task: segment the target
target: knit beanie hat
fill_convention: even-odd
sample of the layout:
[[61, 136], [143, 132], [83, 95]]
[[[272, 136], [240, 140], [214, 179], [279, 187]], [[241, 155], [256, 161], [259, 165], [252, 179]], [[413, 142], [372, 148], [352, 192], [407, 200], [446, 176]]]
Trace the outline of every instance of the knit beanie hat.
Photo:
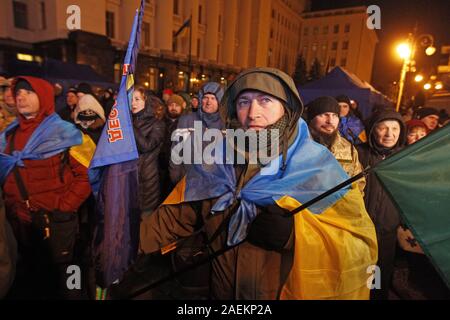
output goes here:
[[312, 120], [318, 115], [328, 112], [336, 113], [338, 116], [340, 111], [340, 107], [337, 100], [335, 98], [328, 96], [324, 96], [316, 99], [306, 105], [306, 107], [308, 118], [308, 122]]

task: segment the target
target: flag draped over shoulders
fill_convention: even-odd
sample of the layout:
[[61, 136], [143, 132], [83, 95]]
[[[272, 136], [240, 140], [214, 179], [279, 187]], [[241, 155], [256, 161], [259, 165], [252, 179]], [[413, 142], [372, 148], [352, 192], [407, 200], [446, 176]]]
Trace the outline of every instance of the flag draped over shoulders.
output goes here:
[[82, 145], [83, 141], [82, 133], [72, 124], [62, 120], [55, 112], [44, 119], [40, 125], [36, 129], [33, 133], [23, 149], [14, 151], [11, 155], [4, 153], [7, 144], [6, 137], [19, 126], [17, 119], [9, 125], [0, 135], [0, 168], [2, 169], [0, 173], [0, 184], [2, 184], [10, 172], [16, 165], [23, 166], [23, 160], [33, 160], [46, 159], [58, 154], [76, 145]]
[[[377, 243], [374, 225], [366, 211], [361, 193], [357, 188], [352, 186], [339, 190], [299, 213], [295, 215], [295, 243], [294, 264], [289, 277], [283, 289], [281, 297], [287, 299], [369, 299], [369, 293], [367, 268], [377, 262]], [[298, 135], [287, 151], [286, 170], [280, 170], [281, 156], [276, 158], [251, 179], [240, 190], [236, 190], [236, 179], [233, 166], [225, 164], [195, 165], [188, 171], [186, 176], [176, 187], [164, 204], [173, 204], [214, 198], [218, 198], [212, 209], [213, 214], [224, 210], [239, 200], [241, 204], [231, 218], [228, 229], [228, 245], [235, 245], [244, 240], [247, 235], [248, 226], [255, 218], [257, 213], [256, 206], [267, 206], [275, 203], [284, 209], [292, 210], [309, 201], [348, 179], [346, 173], [328, 150], [311, 139], [306, 124], [301, 118], [298, 123]]]

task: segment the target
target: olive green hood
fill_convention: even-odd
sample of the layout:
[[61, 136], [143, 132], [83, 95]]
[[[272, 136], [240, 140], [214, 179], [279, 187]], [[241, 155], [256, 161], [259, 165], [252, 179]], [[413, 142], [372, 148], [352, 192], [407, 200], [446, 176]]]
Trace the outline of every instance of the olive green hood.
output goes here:
[[271, 68], [252, 68], [241, 73], [237, 77], [228, 87], [221, 102], [220, 111], [223, 120], [227, 128], [232, 127], [232, 122], [236, 120], [236, 100], [240, 93], [246, 90], [257, 90], [271, 95], [281, 100], [292, 116], [292, 120], [296, 123], [302, 114], [304, 107], [296, 87], [292, 78], [285, 73], [277, 69]]

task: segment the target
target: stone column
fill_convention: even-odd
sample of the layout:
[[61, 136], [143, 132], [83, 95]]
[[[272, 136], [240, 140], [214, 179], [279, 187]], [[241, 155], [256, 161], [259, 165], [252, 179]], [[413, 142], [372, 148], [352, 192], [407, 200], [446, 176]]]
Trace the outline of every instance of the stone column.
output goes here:
[[173, 0], [156, 0], [156, 47], [161, 50], [165, 50], [172, 51], [173, 29]]
[[217, 60], [217, 54], [218, 38], [219, 34], [218, 32], [219, 22], [219, 0], [207, 0], [206, 3], [206, 13], [205, 11], [206, 19], [206, 33], [205, 54], [205, 58], [211, 60]]
[[235, 46], [236, 30], [238, 14], [238, 4], [237, 0], [226, 0], [223, 28], [222, 33], [223, 31], [224, 37], [223, 46], [222, 50], [223, 56], [223, 62], [230, 65], [234, 65]]
[[238, 32], [238, 41], [239, 45], [237, 49], [237, 55], [236, 64], [243, 68], [248, 68], [248, 62], [250, 39], [251, 12], [252, 0], [244, 1], [239, 1], [239, 9]]

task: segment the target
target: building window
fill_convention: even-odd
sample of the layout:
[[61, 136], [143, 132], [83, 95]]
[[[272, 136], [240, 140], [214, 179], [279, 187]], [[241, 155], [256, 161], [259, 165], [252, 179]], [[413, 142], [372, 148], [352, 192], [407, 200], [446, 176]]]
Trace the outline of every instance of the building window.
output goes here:
[[345, 58], [341, 58], [340, 65], [340, 66], [345, 67], [346, 65], [347, 59]]
[[336, 42], [335, 40], [332, 44], [331, 50], [337, 50], [338, 44], [337, 40]]
[[200, 5], [199, 8], [198, 15], [199, 13], [198, 19], [198, 23], [201, 24], [202, 24], [202, 5]]
[[179, 0], [174, 0], [174, 4], [173, 11], [174, 15], [179, 15]]
[[336, 59], [335, 58], [331, 58], [330, 62], [330, 66], [333, 67], [336, 65]]
[[349, 33], [350, 31], [350, 24], [346, 24], [344, 30], [345, 33]]
[[318, 27], [314, 27], [313, 30], [313, 35], [317, 35], [319, 31], [319, 28]]
[[303, 31], [303, 35], [306, 36], [308, 35], [308, 30], [309, 32], [308, 27], [305, 27]]
[[339, 25], [334, 25], [334, 34], [338, 34], [339, 32]]
[[45, 3], [46, 2], [42, 2], [40, 3], [41, 15], [41, 27], [44, 31], [47, 27], [46, 14]]
[[14, 24], [16, 28], [23, 29], [28, 29], [28, 15], [27, 4], [21, 2], [15, 1], [13, 1], [13, 6]]
[[312, 47], [312, 51], [314, 52], [317, 51], [317, 43], [313, 43]]
[[342, 44], [342, 48], [343, 50], [347, 50], [349, 45], [349, 42], [348, 41], [344, 41]]
[[199, 37], [197, 40], [197, 56], [200, 57], [201, 53], [201, 40]]
[[275, 18], [276, 14], [274, 9], [272, 9], [272, 18]]
[[271, 29], [270, 34], [270, 38], [273, 39], [274, 31], [275, 30]]
[[329, 27], [328, 26], [324, 26], [323, 29], [323, 34], [326, 35], [328, 34]]
[[150, 24], [147, 22], [143, 22], [142, 25], [142, 42], [144, 47], [149, 47], [150, 45]]
[[115, 16], [114, 12], [107, 11], [106, 14], [106, 33], [107, 37], [112, 38], [116, 37], [115, 36], [115, 25], [114, 16]]
[[221, 31], [222, 17], [223, 16], [219, 15], [218, 20], [218, 31], [220, 34]]

